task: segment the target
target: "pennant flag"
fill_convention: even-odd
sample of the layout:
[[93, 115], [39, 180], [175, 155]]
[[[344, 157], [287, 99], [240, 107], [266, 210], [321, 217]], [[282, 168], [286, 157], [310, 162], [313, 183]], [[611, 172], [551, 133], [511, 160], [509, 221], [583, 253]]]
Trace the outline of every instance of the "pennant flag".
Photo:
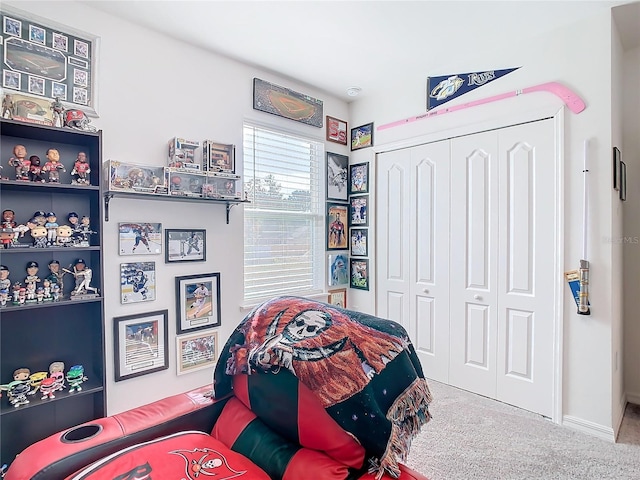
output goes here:
[[428, 111], [442, 104], [510, 73], [522, 67], [516, 67], [514, 68], [481, 72], [464, 73], [433, 77], [427, 77], [427, 111]]

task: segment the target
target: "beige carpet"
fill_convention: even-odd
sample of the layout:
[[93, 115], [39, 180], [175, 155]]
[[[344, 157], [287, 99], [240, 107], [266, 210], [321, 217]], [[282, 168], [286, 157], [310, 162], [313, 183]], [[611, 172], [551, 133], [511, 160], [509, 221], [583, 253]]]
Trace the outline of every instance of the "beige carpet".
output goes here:
[[407, 464], [432, 480], [563, 480], [567, 479], [586, 480], [640, 480], [640, 408], [629, 404], [620, 433], [618, 443], [614, 444], [589, 435], [556, 425], [538, 415], [433, 381], [428, 382], [435, 398], [430, 408], [433, 418], [413, 441]]

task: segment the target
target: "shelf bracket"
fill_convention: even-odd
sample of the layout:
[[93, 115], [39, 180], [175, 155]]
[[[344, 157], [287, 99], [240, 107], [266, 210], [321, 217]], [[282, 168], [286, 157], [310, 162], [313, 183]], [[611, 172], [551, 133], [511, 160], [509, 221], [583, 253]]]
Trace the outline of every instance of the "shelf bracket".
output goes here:
[[230, 212], [231, 208], [235, 206], [237, 204], [228, 202], [226, 204], [226, 223], [229, 224], [230, 220]]
[[113, 194], [107, 193], [104, 197], [104, 210], [105, 222], [109, 222], [109, 203], [112, 198], [113, 198]]

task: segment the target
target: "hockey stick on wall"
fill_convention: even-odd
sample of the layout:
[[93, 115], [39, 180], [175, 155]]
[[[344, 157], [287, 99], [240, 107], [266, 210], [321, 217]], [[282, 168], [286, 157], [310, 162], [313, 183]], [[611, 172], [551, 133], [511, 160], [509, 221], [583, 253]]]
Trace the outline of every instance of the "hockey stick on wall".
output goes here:
[[377, 127], [377, 130], [383, 130], [410, 123], [427, 118], [457, 111], [525, 94], [537, 92], [549, 92], [559, 97], [572, 112], [576, 114], [582, 112], [585, 108], [585, 103], [580, 97], [568, 88], [557, 82], [550, 82], [526, 88], [521, 90], [505, 93], [455, 106], [436, 110], [412, 117], [382, 125]]
[[581, 315], [590, 315], [589, 300], [589, 263], [587, 259], [587, 245], [588, 223], [588, 160], [589, 140], [584, 140], [584, 156], [583, 179], [583, 245], [582, 258], [580, 261], [580, 267], [579, 274], [580, 278], [578, 298], [579, 300], [577, 313]]

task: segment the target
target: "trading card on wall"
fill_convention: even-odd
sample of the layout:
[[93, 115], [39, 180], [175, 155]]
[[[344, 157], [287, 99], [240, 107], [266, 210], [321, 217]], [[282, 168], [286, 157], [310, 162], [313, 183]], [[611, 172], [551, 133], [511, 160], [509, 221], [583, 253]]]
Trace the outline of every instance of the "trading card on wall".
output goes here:
[[136, 262], [132, 263], [123, 263], [120, 265], [121, 277], [121, 303], [124, 304], [151, 301], [156, 300], [156, 279], [155, 262]]
[[160, 254], [162, 251], [162, 227], [161, 223], [140, 223], [131, 222], [127, 223], [119, 223], [119, 255], [147, 255]]
[[328, 282], [329, 286], [347, 285], [349, 283], [348, 264], [348, 256], [345, 254], [330, 254], [328, 257], [328, 266], [329, 270], [328, 275]]

